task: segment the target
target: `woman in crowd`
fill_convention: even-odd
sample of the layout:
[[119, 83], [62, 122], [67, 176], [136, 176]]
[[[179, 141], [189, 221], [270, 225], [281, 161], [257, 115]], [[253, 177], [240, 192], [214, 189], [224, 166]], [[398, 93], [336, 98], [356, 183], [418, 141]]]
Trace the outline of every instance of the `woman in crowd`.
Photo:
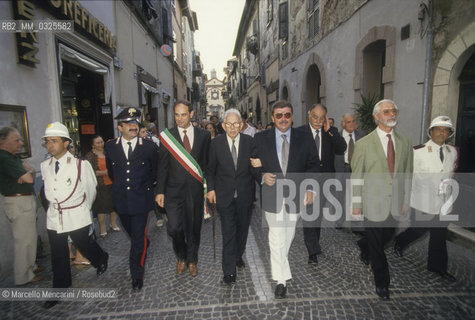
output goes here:
[[100, 235], [103, 239], [107, 236], [106, 215], [110, 212], [110, 228], [114, 231], [120, 231], [120, 229], [116, 223], [117, 215], [114, 210], [112, 188], [112, 181], [108, 175], [104, 150], [104, 141], [101, 136], [95, 135], [92, 139], [92, 150], [86, 154], [86, 158], [91, 164], [96, 174], [98, 184], [97, 185], [97, 196], [91, 210], [97, 214], [100, 230]]
[[214, 139], [216, 137], [217, 133], [216, 127], [212, 122], [208, 122], [205, 127], [206, 130], [210, 132], [211, 136], [211, 139]]

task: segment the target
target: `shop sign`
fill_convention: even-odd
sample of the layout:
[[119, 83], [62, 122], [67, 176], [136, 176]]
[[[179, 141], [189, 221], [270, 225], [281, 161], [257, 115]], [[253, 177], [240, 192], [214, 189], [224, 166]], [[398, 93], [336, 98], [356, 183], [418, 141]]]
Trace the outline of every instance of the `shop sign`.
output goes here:
[[42, 7], [51, 13], [56, 17], [60, 19], [73, 20], [75, 26], [75, 30], [94, 40], [106, 48], [115, 51], [117, 48], [117, 37], [113, 35], [109, 29], [99, 20], [95, 17], [77, 1], [67, 0], [36, 0], [37, 5]]
[[84, 135], [92, 135], [96, 133], [95, 130], [95, 125], [93, 124], [81, 124], [80, 126], [81, 130], [81, 134]]
[[[34, 68], [40, 61], [36, 56], [39, 50], [36, 45], [38, 42], [38, 33], [32, 30], [29, 31], [24, 30], [16, 33], [16, 38], [18, 59], [18, 63]], [[29, 1], [12, 1], [15, 20], [21, 20], [26, 21], [34, 19], [34, 4]]]

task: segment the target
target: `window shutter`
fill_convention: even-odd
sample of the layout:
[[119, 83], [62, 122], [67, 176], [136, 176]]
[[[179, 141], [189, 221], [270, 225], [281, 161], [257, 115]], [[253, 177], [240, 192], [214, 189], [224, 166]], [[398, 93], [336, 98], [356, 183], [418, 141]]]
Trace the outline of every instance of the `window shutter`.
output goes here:
[[279, 4], [279, 39], [287, 39], [288, 37], [288, 2], [284, 2]]

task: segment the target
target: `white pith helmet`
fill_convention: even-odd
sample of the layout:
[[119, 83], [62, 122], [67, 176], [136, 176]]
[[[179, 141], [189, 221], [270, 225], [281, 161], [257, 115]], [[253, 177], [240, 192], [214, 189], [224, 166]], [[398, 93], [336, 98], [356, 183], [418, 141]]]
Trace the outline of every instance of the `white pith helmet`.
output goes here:
[[439, 116], [435, 118], [434, 118], [431, 123], [429, 128], [428, 129], [427, 133], [430, 138], [430, 130], [435, 127], [447, 127], [449, 128], [451, 132], [448, 138], [452, 137], [454, 134], [454, 129], [452, 121], [449, 116]]

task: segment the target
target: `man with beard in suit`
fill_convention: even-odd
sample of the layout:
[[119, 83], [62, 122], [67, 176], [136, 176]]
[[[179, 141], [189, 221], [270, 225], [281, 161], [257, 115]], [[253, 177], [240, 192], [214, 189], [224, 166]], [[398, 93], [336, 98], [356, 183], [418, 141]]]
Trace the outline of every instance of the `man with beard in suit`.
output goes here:
[[248, 233], [252, 211], [252, 206], [255, 188], [255, 179], [259, 170], [251, 166], [250, 159], [255, 151], [252, 137], [239, 132], [242, 126], [241, 115], [237, 109], [228, 109], [224, 115], [223, 128], [227, 134], [217, 136], [211, 143], [209, 157], [206, 172], [208, 187], [207, 197], [210, 203], [215, 203], [221, 218], [223, 245], [222, 265], [224, 274], [223, 282], [227, 284], [236, 283], [236, 266], [241, 268], [245, 266], [242, 256], [246, 247]]
[[154, 188], [156, 181], [158, 162], [158, 146], [150, 140], [138, 137], [139, 129], [138, 120], [142, 112], [132, 107], [124, 109], [116, 118], [118, 122], [118, 129], [121, 133], [121, 137], [108, 141], [105, 146], [106, 163], [109, 176], [113, 181], [113, 197], [115, 208], [120, 218], [122, 225], [130, 238], [131, 244], [129, 262], [132, 279], [132, 287], [136, 292], [143, 287], [144, 269], [147, 250], [150, 242], [146, 235], [146, 230], [149, 214], [154, 206]]
[[352, 214], [357, 217], [364, 213], [366, 236], [358, 241], [361, 250], [367, 252], [374, 276], [377, 295], [384, 300], [389, 300], [389, 288], [390, 280], [388, 263], [384, 251], [385, 246], [393, 236], [397, 219], [409, 209], [411, 184], [411, 178], [413, 170], [413, 149], [410, 140], [394, 130], [397, 123], [398, 109], [393, 100], [385, 99], [375, 104], [373, 111], [373, 116], [378, 127], [366, 136], [356, 142], [353, 156], [351, 160], [351, 167], [352, 171], [351, 178], [354, 185], [352, 189]]
[[177, 259], [176, 271], [179, 275], [185, 272], [187, 263], [190, 275], [194, 277], [198, 275], [198, 270], [197, 266], [202, 222], [204, 213], [204, 181], [203, 170], [206, 164], [211, 139], [208, 131], [192, 126], [191, 122], [194, 112], [191, 103], [187, 101], [178, 101], [174, 107], [174, 114], [177, 127], [163, 131], [160, 135], [161, 146], [160, 151], [160, 168], [158, 176], [158, 193], [155, 200], [159, 206], [165, 207], [168, 217], [167, 230], [173, 241], [173, 246]]

